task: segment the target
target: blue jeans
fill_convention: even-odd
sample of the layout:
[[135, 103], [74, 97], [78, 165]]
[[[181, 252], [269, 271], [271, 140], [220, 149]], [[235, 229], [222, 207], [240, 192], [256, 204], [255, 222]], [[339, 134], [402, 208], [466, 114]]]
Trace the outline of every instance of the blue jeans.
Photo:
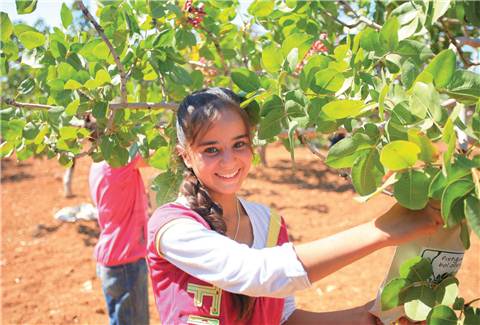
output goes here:
[[140, 325], [149, 324], [148, 286], [147, 273], [147, 268], [145, 259], [141, 259], [136, 262], [110, 267], [97, 264], [97, 274], [102, 283], [102, 287], [105, 297], [110, 321], [110, 325]]

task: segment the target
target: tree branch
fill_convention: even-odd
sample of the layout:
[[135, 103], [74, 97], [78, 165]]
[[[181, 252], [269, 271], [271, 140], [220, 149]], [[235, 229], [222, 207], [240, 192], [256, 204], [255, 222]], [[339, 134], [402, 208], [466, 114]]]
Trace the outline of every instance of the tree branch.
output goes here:
[[[176, 111], [178, 105], [177, 103], [167, 102], [154, 103], [142, 102], [136, 102], [134, 103], [121, 103], [109, 104], [109, 108], [112, 110], [131, 109], [138, 110], [136, 109], [157, 110], [163, 109]], [[47, 105], [17, 102], [15, 100], [6, 98], [2, 98], [1, 102], [11, 106], [32, 110], [46, 110], [58, 107], [58, 106]]]
[[230, 71], [227, 64], [222, 50], [219, 43], [218, 39], [208, 30], [204, 27], [200, 25], [199, 28], [204, 31], [211, 40], [213, 43], [219, 56], [226, 76], [230, 76]]
[[465, 68], [469, 68], [472, 64], [465, 56], [465, 54], [462, 49], [460, 44], [459, 44], [455, 38], [451, 33], [445, 20], [441, 18], [440, 22], [443, 28], [443, 29], [451, 43], [454, 45], [457, 50], [457, 52], [465, 66]]
[[213, 70], [217, 71], [218, 69], [216, 67], [212, 66], [210, 66], [206, 64], [196, 61], [188, 61], [189, 64], [193, 66], [198, 67], [209, 70]]
[[120, 103], [116, 104], [111, 104], [109, 105], [110, 109], [114, 110], [127, 109], [132, 109], [136, 110], [137, 109], [158, 110], [162, 109], [171, 110], [175, 111], [177, 109], [178, 105], [179, 104], [169, 102], [153, 103], [144, 102], [140, 102], [138, 103], [128, 103], [124, 104]]
[[342, 22], [336, 18], [333, 18], [337, 21], [343, 25], [350, 28], [349, 25], [354, 27], [361, 23], [365, 23], [366, 25], [371, 27], [377, 30], [381, 30], [382, 26], [367, 18], [363, 16], [357, 14], [357, 13], [350, 5], [347, 1], [339, 1], [343, 6], [346, 11], [352, 13], [357, 20], [358, 21], [352, 24], [347, 24]]
[[14, 107], [23, 108], [31, 110], [40, 110], [51, 109], [57, 107], [57, 106], [38, 104], [26, 103], [16, 102], [15, 100], [2, 97], [1, 102]]
[[109, 49], [113, 57], [119, 71], [121, 84], [121, 98], [122, 102], [127, 103], [126, 77], [125, 68], [121, 62], [119, 57], [110, 41], [106, 36], [102, 27], [98, 23], [89, 11], [85, 6], [81, 0], [77, 0], [76, 2], [85, 17], [94, 27], [98, 33]]

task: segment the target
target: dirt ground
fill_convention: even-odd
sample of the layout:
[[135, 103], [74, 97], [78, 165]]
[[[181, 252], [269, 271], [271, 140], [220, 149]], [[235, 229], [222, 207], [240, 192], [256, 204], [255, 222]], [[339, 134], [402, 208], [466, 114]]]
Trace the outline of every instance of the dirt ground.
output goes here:
[[[74, 197], [69, 199], [63, 198], [62, 179], [64, 169], [54, 160], [30, 159], [19, 164], [12, 159], [2, 159], [1, 184], [1, 223], [1, 284], [2, 324], [108, 324], [108, 319], [100, 284], [95, 274], [95, 266], [92, 253], [99, 231], [96, 221], [84, 221], [73, 223], [61, 223], [53, 218], [54, 213], [64, 207], [90, 202], [87, 181], [90, 159], [83, 158], [78, 161], [73, 178]], [[248, 199], [272, 206], [286, 218], [292, 240], [297, 243], [324, 237], [368, 220], [392, 204], [392, 199], [382, 195], [362, 205], [352, 199], [355, 195], [349, 183], [326, 168], [318, 159], [302, 148], [296, 151], [297, 171], [292, 175], [289, 155], [282, 147], [269, 147], [267, 154], [269, 168], [259, 166], [253, 169], [241, 194]], [[296, 294], [298, 308], [316, 311], [326, 311], [343, 309], [363, 304], [375, 297], [376, 291], [387, 271], [394, 249], [386, 247], [314, 284], [312, 288]], [[472, 247], [466, 254], [459, 276], [461, 294], [467, 301], [480, 296], [480, 241], [472, 235]], [[159, 324], [159, 319], [150, 293], [150, 312], [152, 324]], [[156, 173], [153, 169], [144, 170], [145, 179], [149, 179]]]

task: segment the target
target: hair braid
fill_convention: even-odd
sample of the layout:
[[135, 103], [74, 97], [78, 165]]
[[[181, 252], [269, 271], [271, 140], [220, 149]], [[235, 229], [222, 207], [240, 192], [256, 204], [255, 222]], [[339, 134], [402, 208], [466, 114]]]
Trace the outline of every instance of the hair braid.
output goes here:
[[223, 211], [221, 207], [212, 200], [204, 186], [200, 182], [194, 173], [191, 169], [187, 169], [184, 173], [184, 179], [180, 191], [186, 198], [192, 210], [198, 213], [209, 225], [211, 229], [223, 235], [226, 235], [226, 224], [223, 218]]

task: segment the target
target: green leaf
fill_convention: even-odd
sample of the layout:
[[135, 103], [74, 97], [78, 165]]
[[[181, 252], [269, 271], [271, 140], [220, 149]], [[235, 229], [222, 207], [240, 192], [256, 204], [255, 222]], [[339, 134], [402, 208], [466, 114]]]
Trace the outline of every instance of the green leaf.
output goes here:
[[33, 78], [30, 77], [21, 82], [21, 83], [18, 87], [18, 89], [19, 93], [25, 95], [33, 91], [35, 87], [35, 82]]
[[429, 137], [418, 129], [412, 128], [408, 130], [408, 140], [416, 144], [420, 149], [420, 153], [419, 158], [425, 162], [434, 162], [437, 158], [438, 153], [436, 148], [433, 145]]
[[83, 85], [77, 81], [73, 79], [69, 79], [64, 85], [64, 89], [67, 90], [76, 90], [82, 87], [83, 87]]
[[382, 311], [388, 310], [401, 305], [403, 301], [401, 293], [410, 283], [408, 280], [401, 278], [397, 278], [390, 281], [383, 289], [381, 295], [381, 301]]
[[455, 310], [463, 310], [465, 303], [465, 302], [464, 298], [458, 297], [457, 297], [454, 302], [452, 308]]
[[129, 158], [129, 154], [128, 150], [124, 148], [119, 145], [115, 145], [112, 150], [109, 160], [107, 160], [108, 164], [114, 168], [123, 166], [127, 164]]
[[22, 33], [18, 36], [18, 37], [20, 41], [27, 49], [31, 50], [37, 47], [44, 45], [44, 44], [46, 40], [45, 36], [41, 33], [34, 31], [27, 31]]
[[[75, 115], [80, 104], [80, 100], [78, 99], [75, 100], [68, 104], [65, 110], [65, 112], [67, 116], [71, 116]], [[68, 85], [68, 82], [67, 83]]]
[[429, 287], [421, 285], [423, 286], [409, 288], [405, 295], [406, 296], [405, 301], [404, 307], [405, 313], [408, 317], [410, 319], [414, 321], [422, 321], [426, 319], [435, 303], [435, 295], [433, 290]]
[[363, 154], [356, 159], [352, 167], [352, 182], [357, 193], [363, 196], [371, 193], [375, 191], [380, 184], [383, 176], [383, 168], [380, 163], [378, 150], [374, 148], [368, 152]]
[[76, 71], [70, 64], [63, 62], [62, 62], [58, 65], [57, 70], [57, 77], [65, 82], [73, 78], [74, 75]]
[[480, 238], [480, 200], [476, 197], [473, 195], [469, 195], [465, 200], [464, 208], [465, 216], [471, 229], [474, 231], [478, 238]]
[[295, 71], [298, 61], [298, 48], [293, 48], [287, 56], [286, 61], [287, 59], [289, 70], [291, 72]]
[[102, 136], [99, 143], [100, 149], [103, 155], [103, 158], [108, 161], [110, 158], [114, 146], [114, 142], [112, 138], [107, 136]]
[[157, 149], [153, 155], [151, 155], [148, 161], [149, 165], [153, 167], [161, 170], [165, 170], [168, 169], [169, 165], [170, 157], [170, 151], [168, 147], [161, 147]]
[[237, 68], [232, 71], [231, 76], [234, 83], [242, 90], [248, 93], [258, 90], [260, 87], [260, 81], [255, 73], [244, 68]]
[[445, 14], [450, 6], [450, 0], [433, 0], [432, 5], [433, 3], [433, 10], [432, 23], [436, 22], [439, 18]]
[[176, 44], [180, 50], [184, 49], [185, 48], [194, 46], [197, 42], [194, 34], [191, 32], [187, 30], [180, 29], [176, 31], [175, 38]]
[[394, 195], [398, 202], [403, 206], [409, 209], [414, 210], [418, 210], [422, 209], [427, 205], [428, 199], [429, 177], [425, 173], [421, 171], [409, 170], [401, 175], [399, 180], [394, 184]]
[[298, 48], [298, 56], [302, 58], [308, 50], [310, 48], [310, 44], [312, 37], [305, 33], [294, 33], [286, 37], [282, 44], [282, 48], [281, 51], [282, 57], [286, 57], [290, 52], [294, 48]]
[[64, 140], [75, 139], [77, 135], [77, 131], [78, 129], [77, 127], [69, 126], [64, 126], [59, 129], [59, 133], [62, 139]]
[[102, 41], [101, 40], [98, 44], [93, 47], [92, 54], [98, 59], [103, 60], [107, 60], [110, 54], [110, 51], [107, 45]]
[[469, 306], [467, 307], [465, 307], [464, 314], [465, 312], [465, 317], [463, 325], [478, 325], [480, 322], [480, 308], [476, 308]]
[[404, 40], [400, 41], [399, 45], [395, 52], [403, 57], [408, 57], [414, 60], [418, 64], [420, 64], [430, 59], [430, 58], [434, 56], [428, 44], [421, 42], [409, 39]]
[[157, 192], [156, 199], [157, 203], [159, 206], [173, 201], [177, 198], [180, 185], [183, 179], [181, 173], [175, 174], [170, 170], [159, 175], [153, 180], [152, 185], [152, 190]]
[[92, 111], [92, 115], [97, 119], [101, 119], [106, 117], [106, 113], [108, 105], [108, 103], [104, 102], [99, 102], [95, 103], [93, 108]]
[[33, 12], [36, 8], [37, 4], [37, 0], [15, 0], [17, 12], [19, 14], [28, 14]]
[[426, 259], [419, 256], [416, 256], [407, 260], [400, 266], [399, 273], [401, 277], [407, 279], [412, 282], [419, 282], [428, 280], [433, 274], [433, 269], [431, 263]]
[[412, 167], [417, 162], [418, 156], [420, 152], [420, 148], [416, 144], [412, 142], [401, 140], [390, 142], [390, 143], [383, 147], [380, 156], [380, 160], [383, 165], [390, 170], [396, 171]]
[[148, 2], [151, 16], [153, 17], [151, 18], [162, 18], [165, 14], [165, 12], [167, 9], [165, 5], [167, 3], [163, 1], [149, 0]]
[[283, 112], [283, 108], [275, 108], [269, 111], [265, 117], [261, 119], [259, 127], [258, 136], [259, 139], [268, 139], [272, 138], [277, 135], [282, 131], [282, 121], [285, 117], [285, 113]]
[[175, 66], [172, 70], [172, 74], [170, 76], [172, 79], [176, 84], [190, 86], [193, 82], [193, 81], [189, 73], [183, 68], [179, 66]]
[[466, 223], [462, 222], [460, 225], [460, 239], [462, 242], [463, 246], [466, 250], [470, 248], [470, 229], [468, 229], [468, 225]]
[[261, 17], [265, 17], [269, 15], [273, 12], [274, 8], [274, 1], [256, 0], [251, 3], [251, 4], [248, 8], [248, 13], [255, 17], [259, 18]]
[[453, 277], [448, 277], [441, 282], [435, 289], [435, 294], [436, 300], [439, 304], [446, 305], [453, 305], [456, 300], [459, 292], [458, 284], [458, 280]]
[[454, 311], [449, 307], [448, 306], [438, 305], [433, 308], [428, 315], [427, 320], [427, 324], [432, 325], [456, 325], [458, 320], [456, 315]]
[[310, 87], [313, 91], [319, 94], [332, 94], [336, 92], [341, 89], [345, 81], [343, 74], [332, 68], [328, 68], [326, 69], [320, 70], [315, 73], [314, 78], [311, 82]]
[[334, 120], [336, 119], [351, 118], [355, 117], [363, 113], [363, 109], [364, 109], [366, 105], [363, 101], [355, 100], [344, 99], [342, 100], [335, 100], [330, 102], [323, 106], [322, 111], [329, 119]]
[[471, 71], [465, 70], [457, 70], [453, 75], [451, 80], [444, 92], [463, 103], [468, 104], [472, 104], [476, 102], [480, 97], [480, 75]]
[[97, 71], [95, 77], [95, 81], [99, 87], [107, 83], [109, 83], [111, 82], [111, 78], [108, 72], [103, 69], [101, 69]]
[[442, 117], [441, 113], [439, 96], [438, 94], [432, 85], [428, 85], [422, 82], [416, 82], [413, 87], [409, 100], [410, 108], [410, 112], [421, 119], [426, 118], [428, 111], [435, 121], [439, 121]]
[[0, 158], [2, 158], [9, 157], [14, 151], [14, 149], [15, 147], [13, 143], [4, 141], [0, 145]]
[[26, 123], [25, 120], [21, 119], [11, 119], [11, 120], [6, 123], [8, 123], [6, 129], [3, 124], [2, 122], [2, 138], [10, 142], [15, 142], [16, 139], [22, 136], [23, 130], [24, 127]]
[[370, 139], [367, 135], [360, 133], [356, 133], [351, 137], [347, 137], [341, 140], [332, 146], [329, 151], [326, 160], [327, 165], [333, 168], [348, 168], [352, 167], [355, 161], [358, 157], [366, 152], [370, 151], [373, 146], [370, 141]]
[[362, 32], [360, 42], [360, 46], [367, 51], [376, 51], [383, 50], [383, 47], [381, 43], [380, 44], [379, 34], [375, 29], [368, 27]]
[[429, 73], [432, 75], [434, 83], [436, 87], [442, 88], [448, 85], [451, 80], [453, 75], [455, 71], [456, 63], [456, 57], [454, 52], [450, 49], [446, 49], [441, 52], [437, 55], [434, 58], [425, 69], [424, 71]]
[[66, 30], [72, 22], [73, 20], [73, 16], [71, 11], [67, 6], [65, 3], [63, 3], [61, 9], [60, 16], [61, 14], [62, 25], [63, 25]]
[[13, 27], [12, 23], [9, 18], [8, 14], [4, 12], [0, 12], [0, 27], [1, 37], [1, 41], [5, 42], [9, 40], [13, 32]]
[[265, 70], [270, 73], [275, 73], [280, 71], [284, 59], [281, 54], [280, 49], [275, 46], [273, 43], [262, 48], [262, 64]]
[[395, 50], [398, 45], [398, 35], [399, 25], [398, 18], [394, 16], [392, 16], [385, 23], [380, 31], [379, 40], [382, 44], [385, 44], [386, 48], [390, 51], [391, 51]]
[[35, 139], [39, 132], [39, 127], [32, 123], [33, 122], [29, 122], [24, 126], [23, 131], [23, 137], [26, 139], [31, 140]]
[[99, 86], [97, 82], [95, 81], [97, 80], [90, 79], [86, 81], [83, 86], [88, 89], [90, 90], [94, 90], [95, 89]]
[[445, 224], [448, 224], [448, 219], [451, 213], [452, 207], [456, 201], [462, 198], [470, 192], [474, 187], [474, 183], [469, 180], [460, 179], [448, 185], [444, 191], [442, 196], [441, 203], [441, 214]]

